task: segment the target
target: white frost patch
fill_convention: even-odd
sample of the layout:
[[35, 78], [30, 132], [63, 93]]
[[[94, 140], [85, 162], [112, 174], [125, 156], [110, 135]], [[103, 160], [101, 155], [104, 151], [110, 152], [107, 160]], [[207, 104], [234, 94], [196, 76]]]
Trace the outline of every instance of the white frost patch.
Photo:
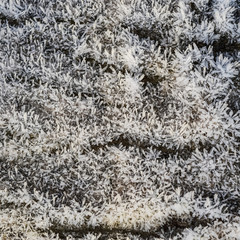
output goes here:
[[126, 86], [126, 90], [129, 94], [130, 92], [130, 95], [135, 96], [139, 94], [140, 92], [140, 86], [139, 81], [135, 78], [129, 75], [126, 75], [125, 82]]

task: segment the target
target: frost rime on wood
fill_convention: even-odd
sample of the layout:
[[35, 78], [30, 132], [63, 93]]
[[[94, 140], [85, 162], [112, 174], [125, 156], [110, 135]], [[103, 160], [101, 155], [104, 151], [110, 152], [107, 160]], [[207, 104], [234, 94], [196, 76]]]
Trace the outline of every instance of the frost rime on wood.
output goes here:
[[0, 4], [0, 109], [0, 235], [3, 239], [69, 239], [127, 239], [151, 239], [239, 239], [240, 234], [239, 151], [240, 126], [239, 69], [240, 43], [239, 0], [214, 0], [180, 1], [168, 0], [150, 1], [62, 0], [47, 1], [3, 0]]

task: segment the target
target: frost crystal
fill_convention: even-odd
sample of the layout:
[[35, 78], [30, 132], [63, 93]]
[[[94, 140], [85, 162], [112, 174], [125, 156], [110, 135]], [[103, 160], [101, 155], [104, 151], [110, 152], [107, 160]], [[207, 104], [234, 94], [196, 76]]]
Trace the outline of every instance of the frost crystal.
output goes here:
[[0, 5], [0, 220], [0, 239], [81, 239], [86, 240], [109, 239], [189, 239], [240, 239], [240, 168], [239, 164], [240, 148], [240, 89], [239, 78], [240, 42], [239, 1], [235, 0], [123, 0], [119, 1], [107, 0], [1, 0]]

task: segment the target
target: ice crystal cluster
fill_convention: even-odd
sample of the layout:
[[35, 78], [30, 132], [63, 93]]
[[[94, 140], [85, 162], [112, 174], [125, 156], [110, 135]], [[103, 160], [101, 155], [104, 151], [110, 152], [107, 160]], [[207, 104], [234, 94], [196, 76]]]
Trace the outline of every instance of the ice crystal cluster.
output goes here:
[[187, 239], [222, 239], [240, 240], [240, 74], [240, 0], [30, 0], [0, 0], [0, 236], [0, 240], [37, 239], [83, 239], [87, 240], [108, 239]]

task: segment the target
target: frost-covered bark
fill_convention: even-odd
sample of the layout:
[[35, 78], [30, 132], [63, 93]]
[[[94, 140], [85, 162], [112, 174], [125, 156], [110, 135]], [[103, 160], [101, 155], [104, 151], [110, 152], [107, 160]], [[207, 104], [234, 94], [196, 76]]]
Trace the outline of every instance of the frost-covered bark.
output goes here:
[[239, 239], [240, 233], [240, 146], [240, 92], [239, 75], [240, 41], [239, 0], [233, 0], [141, 0], [108, 1], [104, 0], [1, 0], [0, 5], [0, 203], [0, 239], [165, 239]]

